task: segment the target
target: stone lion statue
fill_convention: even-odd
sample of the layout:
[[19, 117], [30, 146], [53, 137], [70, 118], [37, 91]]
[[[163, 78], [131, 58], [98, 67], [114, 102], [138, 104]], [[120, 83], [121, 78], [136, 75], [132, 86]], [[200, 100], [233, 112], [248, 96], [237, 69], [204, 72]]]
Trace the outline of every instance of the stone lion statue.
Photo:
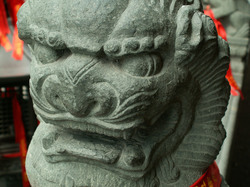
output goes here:
[[229, 95], [229, 86], [225, 79], [229, 59], [227, 43], [218, 36], [212, 20], [203, 14], [200, 0], [77, 0], [73, 1], [55, 0], [27, 0], [21, 8], [18, 14], [19, 37], [29, 44], [32, 54], [30, 88], [35, 110], [40, 123], [34, 135], [27, 154], [26, 167], [31, 185], [35, 187], [67, 187], [80, 186], [97, 187], [101, 186], [128, 187], [180, 187], [192, 185], [206, 170], [214, 162], [226, 135], [221, 120], [226, 109]]

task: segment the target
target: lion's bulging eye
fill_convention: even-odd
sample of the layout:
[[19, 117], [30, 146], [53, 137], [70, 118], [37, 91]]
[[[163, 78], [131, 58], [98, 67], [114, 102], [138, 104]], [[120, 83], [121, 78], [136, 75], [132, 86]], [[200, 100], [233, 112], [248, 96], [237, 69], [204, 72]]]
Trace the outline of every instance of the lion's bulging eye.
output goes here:
[[154, 54], [139, 54], [141, 55], [137, 55], [125, 57], [122, 59], [118, 60], [115, 62], [119, 68], [120, 69], [125, 72], [128, 73], [133, 76], [147, 77], [155, 75], [160, 72], [160, 71], [162, 68], [162, 61], [160, 57]]
[[55, 62], [57, 60], [62, 56], [63, 56], [64, 50], [56, 50], [50, 47], [36, 43], [34, 46], [34, 53], [36, 57], [36, 58], [39, 62], [43, 64], [47, 64]]

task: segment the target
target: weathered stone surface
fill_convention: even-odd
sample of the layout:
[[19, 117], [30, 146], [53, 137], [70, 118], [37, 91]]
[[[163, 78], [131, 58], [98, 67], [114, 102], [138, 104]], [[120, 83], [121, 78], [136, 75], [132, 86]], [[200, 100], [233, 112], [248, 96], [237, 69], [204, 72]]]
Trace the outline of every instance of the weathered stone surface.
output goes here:
[[79, 0], [73, 1], [53, 0], [28, 0], [20, 9], [18, 18], [19, 37], [29, 44], [32, 52], [30, 90], [37, 115], [41, 123], [35, 133], [28, 152], [26, 166], [29, 179], [34, 187], [55, 186], [92, 186], [117, 186], [136, 187], [140, 186], [183, 187], [192, 185], [204, 172], [215, 159], [219, 151], [225, 135], [221, 120], [226, 108], [229, 94], [229, 88], [225, 78], [229, 60], [228, 47], [224, 40], [218, 37], [212, 20], [203, 14], [200, 0]]
[[206, 5], [210, 5], [214, 13], [214, 15], [216, 19], [220, 19], [227, 32], [227, 37], [230, 47], [231, 55], [235, 56], [244, 57], [245, 54], [246, 56], [247, 48], [248, 43], [249, 45], [250, 29], [250, 4], [248, 0], [203, 0]]

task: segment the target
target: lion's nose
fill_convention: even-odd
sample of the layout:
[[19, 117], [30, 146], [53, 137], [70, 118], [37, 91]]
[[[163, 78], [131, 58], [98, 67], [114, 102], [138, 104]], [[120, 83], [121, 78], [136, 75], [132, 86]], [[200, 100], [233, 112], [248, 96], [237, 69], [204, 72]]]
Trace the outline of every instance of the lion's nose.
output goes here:
[[50, 83], [52, 92], [57, 93], [57, 94], [50, 93], [54, 96], [54, 100], [59, 102], [53, 104], [55, 105], [59, 105], [63, 106], [64, 110], [65, 110], [75, 116], [79, 117], [86, 116], [91, 110], [95, 104], [91, 88], [92, 86], [91, 79], [88, 74], [91, 69], [97, 64], [98, 60], [95, 58], [90, 56], [77, 54], [73, 54], [65, 61], [61, 70], [57, 75], [57, 81], [51, 81]]
[[70, 84], [65, 84], [65, 82], [61, 82], [56, 75], [48, 76], [44, 82], [43, 87], [43, 92], [48, 102], [52, 107], [61, 111], [68, 112], [77, 117], [94, 116], [104, 116], [113, 111], [115, 106], [114, 103], [117, 103], [117, 97], [115, 91], [109, 83], [103, 82], [93, 84], [88, 82], [87, 80], [85, 84], [76, 84], [78, 85]]
[[72, 88], [66, 88], [66, 86], [63, 94], [61, 94], [61, 101], [63, 104], [66, 110], [67, 111], [73, 115], [77, 117], [83, 117], [89, 114], [93, 105], [95, 105], [94, 99], [92, 96], [92, 94], [81, 90], [82, 89]]
[[91, 108], [95, 103], [93, 95], [90, 88], [89, 84], [79, 86], [79, 85], [70, 84], [66, 84], [66, 83], [59, 80], [58, 76], [54, 75], [48, 77], [47, 78], [44, 82], [43, 87], [43, 92], [45, 96], [47, 101], [55, 108], [59, 110], [68, 112], [75, 116], [80, 117], [86, 116], [90, 112]]

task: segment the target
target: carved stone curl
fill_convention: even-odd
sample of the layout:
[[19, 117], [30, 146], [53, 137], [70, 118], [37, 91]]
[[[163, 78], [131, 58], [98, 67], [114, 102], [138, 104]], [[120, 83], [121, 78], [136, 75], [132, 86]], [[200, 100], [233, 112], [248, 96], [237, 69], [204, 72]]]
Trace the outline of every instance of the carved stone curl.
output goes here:
[[225, 135], [221, 120], [227, 105], [229, 89], [224, 77], [228, 67], [228, 45], [218, 36], [212, 20], [203, 14], [200, 0], [77, 0], [73, 1], [53, 0], [29, 0], [21, 7], [18, 18], [19, 37], [29, 44], [32, 53], [30, 89], [36, 113], [41, 123], [35, 133], [29, 148], [26, 165], [28, 176], [32, 186], [38, 187], [51, 186], [87, 186], [95, 187], [99, 186], [154, 187], [190, 186], [198, 179], [215, 159], [219, 151]]

